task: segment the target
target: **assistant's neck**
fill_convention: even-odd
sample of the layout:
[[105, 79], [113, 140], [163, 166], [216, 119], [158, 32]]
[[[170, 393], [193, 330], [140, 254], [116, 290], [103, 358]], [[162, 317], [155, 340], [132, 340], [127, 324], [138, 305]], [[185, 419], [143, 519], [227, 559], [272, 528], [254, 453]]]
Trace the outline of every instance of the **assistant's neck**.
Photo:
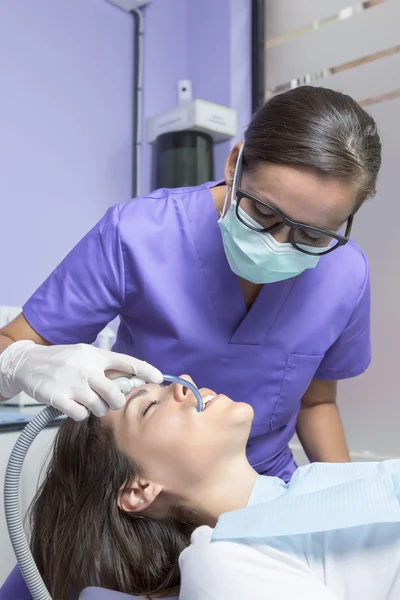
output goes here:
[[221, 472], [212, 474], [209, 479], [203, 481], [188, 492], [189, 497], [186, 500], [185, 504], [190, 506], [196, 513], [201, 524], [215, 527], [219, 517], [221, 514], [243, 508], [247, 506], [250, 496], [258, 475], [256, 471], [252, 468], [246, 459], [233, 462], [228, 467], [226, 464]]
[[219, 185], [210, 189], [210, 190], [214, 203], [218, 217], [220, 216], [224, 205], [226, 193], [228, 188], [226, 185]]

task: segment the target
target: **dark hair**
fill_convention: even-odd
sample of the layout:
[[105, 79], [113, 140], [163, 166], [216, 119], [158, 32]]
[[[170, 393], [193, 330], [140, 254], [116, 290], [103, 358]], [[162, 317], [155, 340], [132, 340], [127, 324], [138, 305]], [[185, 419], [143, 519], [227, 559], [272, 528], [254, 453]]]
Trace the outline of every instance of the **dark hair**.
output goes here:
[[58, 600], [69, 600], [71, 587], [78, 594], [85, 586], [96, 585], [124, 593], [156, 597], [176, 594], [180, 584], [179, 555], [190, 542], [190, 536], [197, 525], [178, 513], [168, 518], [157, 518], [144, 513], [125, 513], [117, 507], [118, 491], [138, 473], [138, 469], [126, 455], [118, 449], [112, 429], [92, 415], [87, 420], [78, 423], [68, 419], [60, 426], [44, 481], [37, 493], [31, 507], [31, 548], [35, 561], [52, 597]]
[[342, 93], [321, 87], [301, 86], [271, 98], [256, 112], [245, 134], [243, 162], [244, 168], [249, 170], [257, 166], [263, 161], [311, 168], [322, 175], [357, 183], [359, 187], [359, 203], [375, 194], [377, 178], [381, 163], [381, 142], [375, 121], [354, 99]]

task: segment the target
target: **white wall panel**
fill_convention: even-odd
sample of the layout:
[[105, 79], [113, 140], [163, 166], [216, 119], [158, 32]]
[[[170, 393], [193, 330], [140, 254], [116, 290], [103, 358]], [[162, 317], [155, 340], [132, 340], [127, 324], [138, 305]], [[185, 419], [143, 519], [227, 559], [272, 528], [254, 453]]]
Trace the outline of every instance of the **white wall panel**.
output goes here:
[[367, 254], [371, 266], [373, 360], [370, 369], [362, 376], [351, 381], [343, 382], [340, 389], [340, 405], [351, 449], [367, 449], [372, 452], [400, 456], [400, 397], [398, 379], [400, 364], [400, 210], [399, 187], [400, 141], [400, 98], [371, 106], [368, 110], [378, 123], [383, 143], [383, 162], [376, 197], [368, 201], [356, 216], [353, 236]]
[[[400, 203], [399, 194], [400, 136], [400, 97], [371, 104], [366, 108], [377, 121], [383, 144], [383, 160], [376, 197], [368, 201], [356, 216], [353, 236], [367, 254], [371, 269], [372, 295], [372, 326], [373, 360], [370, 369], [360, 377], [339, 383], [339, 404], [351, 452], [354, 457], [381, 457], [400, 456], [400, 399], [398, 379], [400, 360]], [[312, 32], [284, 41], [266, 51], [266, 86], [270, 90], [293, 79], [300, 79], [305, 75], [314, 75], [324, 69], [338, 66], [400, 45], [400, 0], [388, 0], [349, 19], [330, 23]], [[400, 54], [396, 53], [347, 69], [319, 80], [313, 79], [312, 83], [342, 91], [361, 101], [400, 89]], [[310, 1], [266, 0], [266, 18], [269, 23], [268, 37], [280, 35], [334, 13], [339, 9], [355, 3], [350, 0], [345, 4], [340, 2]]]
[[266, 30], [266, 38], [269, 39], [289, 33], [294, 30], [308, 25], [314, 21], [318, 21], [325, 18], [338, 13], [342, 9], [356, 4], [356, 0], [265, 0]]
[[358, 101], [392, 91], [400, 87], [400, 52], [390, 56], [343, 71], [325, 78], [319, 81], [319, 85], [341, 91], [345, 92], [358, 100]]
[[400, 0], [389, 0], [384, 3], [365, 11], [350, 19], [331, 23], [317, 30], [268, 49], [266, 55], [267, 88], [272, 89], [278, 85], [307, 74], [312, 74], [324, 68], [329, 68], [396, 45], [399, 41]]

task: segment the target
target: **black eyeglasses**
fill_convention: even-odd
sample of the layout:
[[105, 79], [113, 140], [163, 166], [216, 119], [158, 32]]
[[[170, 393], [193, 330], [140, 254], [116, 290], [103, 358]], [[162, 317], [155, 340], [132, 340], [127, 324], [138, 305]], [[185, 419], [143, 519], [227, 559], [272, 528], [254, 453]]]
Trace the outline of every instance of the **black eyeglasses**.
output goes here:
[[298, 250], [303, 253], [311, 255], [324, 255], [329, 253], [348, 242], [353, 222], [353, 216], [349, 217], [345, 226], [345, 230], [343, 235], [292, 221], [275, 208], [245, 192], [239, 187], [236, 196], [236, 215], [240, 222], [252, 230], [267, 233], [275, 232], [286, 226], [290, 228], [289, 239], [290, 243]]
[[[293, 247], [305, 254], [322, 256], [329, 253], [348, 242], [353, 224], [353, 215], [351, 215], [339, 230], [335, 232], [321, 229], [291, 220], [274, 207], [244, 191], [240, 186], [243, 165], [242, 167], [243, 146], [238, 157], [238, 163], [233, 186], [236, 191], [236, 216], [240, 222], [252, 230], [264, 233], [273, 233], [286, 226], [290, 229], [289, 240]], [[340, 233], [341, 229], [345, 232]]]

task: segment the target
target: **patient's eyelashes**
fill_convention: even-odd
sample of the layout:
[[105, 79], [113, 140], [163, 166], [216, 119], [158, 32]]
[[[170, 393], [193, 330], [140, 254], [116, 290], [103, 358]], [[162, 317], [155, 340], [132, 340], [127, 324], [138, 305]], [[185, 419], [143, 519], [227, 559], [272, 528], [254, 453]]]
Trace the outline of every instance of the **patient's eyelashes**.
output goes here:
[[156, 400], [146, 403], [145, 407], [144, 405], [144, 409], [142, 412], [142, 417], [144, 417], [148, 412], [153, 405], [155, 405], [159, 404], [159, 401], [154, 401]]

